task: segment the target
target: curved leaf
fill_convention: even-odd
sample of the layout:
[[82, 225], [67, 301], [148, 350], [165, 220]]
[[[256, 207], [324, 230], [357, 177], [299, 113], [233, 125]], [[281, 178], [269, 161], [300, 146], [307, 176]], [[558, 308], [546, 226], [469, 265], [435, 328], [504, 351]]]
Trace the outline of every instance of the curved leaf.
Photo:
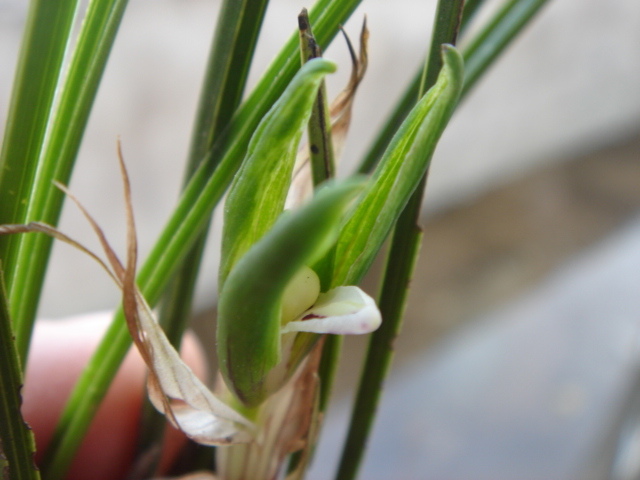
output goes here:
[[312, 104], [316, 97], [319, 86], [325, 74], [334, 72], [336, 68], [334, 63], [321, 59], [314, 59], [303, 66], [279, 99], [265, 116], [256, 130], [249, 145], [246, 159], [234, 179], [225, 206], [225, 219], [222, 243], [220, 274], [220, 283], [221, 289], [234, 264], [243, 256], [245, 252], [269, 230], [282, 211], [291, 180], [291, 175], [299, 141], [309, 119]]
[[217, 337], [220, 369], [228, 388], [246, 405], [252, 407], [259, 405], [268, 393], [265, 384], [267, 374], [280, 360], [281, 310], [282, 296], [290, 281], [305, 265], [309, 265], [320, 258], [335, 241], [343, 213], [349, 202], [363, 187], [362, 181], [352, 181], [331, 184], [320, 189], [312, 201], [292, 214], [283, 215], [270, 231], [243, 256], [228, 276], [220, 295]]
[[397, 132], [374, 174], [371, 182], [342, 229], [337, 245], [332, 285], [337, 286], [358, 283], [370, 266], [396, 220], [427, 169], [438, 141], [454, 110], [462, 88], [464, 76], [463, 60], [458, 51], [450, 45], [442, 45], [444, 65], [436, 83], [419, 102]]

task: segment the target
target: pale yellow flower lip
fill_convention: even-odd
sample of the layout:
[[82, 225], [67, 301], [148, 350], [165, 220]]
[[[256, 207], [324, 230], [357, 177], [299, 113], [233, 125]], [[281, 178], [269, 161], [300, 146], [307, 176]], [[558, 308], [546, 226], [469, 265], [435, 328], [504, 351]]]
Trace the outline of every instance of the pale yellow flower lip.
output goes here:
[[288, 323], [281, 329], [281, 333], [300, 332], [310, 332], [315, 333], [348, 335], [369, 333], [376, 330], [381, 325], [381, 315], [373, 299], [357, 286], [342, 286], [333, 289], [328, 292], [320, 294], [314, 305], [303, 313], [296, 319]]

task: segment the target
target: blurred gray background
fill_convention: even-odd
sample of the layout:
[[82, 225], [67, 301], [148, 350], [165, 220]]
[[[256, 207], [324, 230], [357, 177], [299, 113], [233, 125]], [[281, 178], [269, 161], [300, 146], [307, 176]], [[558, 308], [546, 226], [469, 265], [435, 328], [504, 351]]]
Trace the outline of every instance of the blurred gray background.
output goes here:
[[[461, 105], [444, 135], [433, 160], [425, 202], [425, 241], [410, 300], [404, 335], [398, 340], [393, 393], [385, 402], [366, 478], [512, 478], [608, 478], [589, 462], [610, 466], [624, 412], [633, 402], [638, 353], [635, 342], [640, 316], [637, 253], [640, 237], [640, 2], [633, 0], [552, 0]], [[96, 217], [120, 252], [124, 246], [124, 219], [114, 143], [120, 135], [131, 176], [142, 257], [148, 251], [177, 199], [200, 83], [220, 2], [208, 0], [131, 0], [106, 71], [70, 186]], [[435, 7], [434, 0], [364, 0], [345, 28], [356, 39], [365, 12], [371, 33], [369, 70], [356, 99], [353, 121], [341, 169], [345, 174], [356, 164], [423, 58]], [[42, 317], [58, 317], [91, 310], [115, 308], [120, 294], [95, 264], [64, 245], [55, 245], [40, 312]], [[27, 1], [0, 0], [0, 127], [4, 124]], [[250, 78], [250, 89], [295, 28], [298, 11], [311, 2], [271, 0]], [[349, 340], [336, 395], [336, 419], [328, 421], [330, 444], [340, 445], [340, 415], [345, 415], [364, 339]], [[199, 288], [197, 309], [204, 321], [201, 332], [210, 340], [217, 268], [217, 244], [214, 232]], [[339, 72], [328, 80], [330, 92], [337, 94], [350, 72], [345, 44], [339, 37], [324, 55], [339, 62]], [[91, 245], [96, 245], [88, 226], [73, 208], [65, 208], [61, 229]], [[637, 452], [618, 461], [618, 478], [637, 478]], [[327, 478], [331, 463], [322, 461], [316, 478]], [[384, 456], [397, 474], [375, 465]], [[501, 2], [488, 0], [485, 16]], [[415, 448], [410, 453], [401, 439], [411, 439]], [[420, 431], [401, 430], [415, 424], [418, 414]], [[366, 284], [373, 293], [377, 289], [374, 276]], [[636, 438], [632, 427], [625, 438]]]

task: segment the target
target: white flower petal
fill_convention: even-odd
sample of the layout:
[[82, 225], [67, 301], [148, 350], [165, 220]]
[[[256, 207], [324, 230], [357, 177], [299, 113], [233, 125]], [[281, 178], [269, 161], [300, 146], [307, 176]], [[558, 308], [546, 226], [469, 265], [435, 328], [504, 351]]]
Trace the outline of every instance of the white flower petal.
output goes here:
[[[254, 437], [255, 425], [212, 393], [204, 383], [200, 381], [182, 359], [167, 338], [141, 293], [136, 289], [136, 302], [140, 332], [144, 337], [150, 363], [149, 367], [152, 372], [148, 381], [148, 389], [149, 399], [156, 409], [165, 415], [169, 421], [197, 443], [208, 445], [224, 445], [250, 442]], [[154, 377], [158, 382], [151, 381]]]
[[381, 322], [381, 315], [373, 299], [356, 286], [342, 286], [320, 295], [314, 306], [305, 312], [297, 319], [288, 323], [282, 328], [281, 333], [298, 332], [329, 333], [334, 334], [362, 334], [369, 333], [377, 329]]

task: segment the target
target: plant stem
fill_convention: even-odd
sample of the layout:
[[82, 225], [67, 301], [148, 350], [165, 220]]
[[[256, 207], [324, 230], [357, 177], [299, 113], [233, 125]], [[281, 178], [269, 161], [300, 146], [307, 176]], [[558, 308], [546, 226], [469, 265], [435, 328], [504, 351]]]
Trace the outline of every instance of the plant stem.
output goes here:
[[0, 466], [4, 471], [4, 478], [15, 480], [40, 480], [40, 474], [33, 461], [35, 451], [35, 442], [33, 433], [22, 417], [21, 408], [22, 401], [20, 391], [23, 384], [23, 375], [13, 333], [2, 272], [0, 268], [0, 462], [7, 461], [4, 467]]
[[[78, 0], [66, 0], [58, 2], [43, 0], [33, 0], [30, 4], [12, 96], [0, 160], [0, 224], [11, 223], [25, 223], [31, 209], [39, 169], [43, 161], [42, 155], [47, 131], [51, 129], [55, 95], [62, 75], [64, 59], [78, 5]], [[37, 304], [37, 293], [33, 295], [16, 279], [19, 254], [24, 238], [19, 236], [7, 236], [0, 239], [0, 254], [4, 267], [18, 350], [21, 362], [25, 364], [32, 326], [32, 317], [20, 315], [19, 306], [32, 301]], [[43, 269], [40, 273], [39, 284], [44, 274]]]
[[[242, 160], [250, 137], [262, 117], [281, 94], [300, 66], [298, 47], [298, 35], [296, 31], [270, 66], [253, 92], [236, 112], [221, 137], [207, 155], [184, 191], [174, 212], [149, 256], [138, 274], [137, 283], [150, 305], [155, 305], [172, 274], [208, 223], [211, 213], [232, 179]], [[94, 415], [131, 343], [122, 312], [119, 311], [93, 356], [85, 368], [66, 405], [50, 445], [45, 465], [48, 480], [59, 479], [64, 475]], [[325, 48], [338, 31], [338, 25], [345, 22], [361, 0], [319, 0], [310, 15], [315, 27], [316, 40]], [[223, 158], [211, 176], [209, 165], [216, 158]]]
[[[343, 449], [337, 480], [343, 480], [356, 478], [364, 453], [382, 392], [382, 386], [389, 370], [393, 354], [393, 344], [401, 328], [409, 284], [407, 280], [411, 278], [416, 262], [404, 261], [400, 268], [389, 269], [389, 262], [384, 277], [385, 281], [379, 301], [379, 307], [383, 320], [379, 329], [371, 335], [364, 366], [351, 418], [347, 440]], [[421, 230], [414, 225], [414, 234], [394, 242], [387, 257], [403, 255], [416, 259], [419, 252], [422, 235]]]
[[[331, 134], [331, 126], [327, 96], [326, 83], [324, 79], [318, 91], [317, 99], [313, 106], [308, 128], [309, 150], [313, 183], [315, 187], [335, 175], [335, 164]], [[302, 63], [306, 63], [310, 59], [321, 57], [322, 52], [314, 37], [308, 15], [307, 10], [303, 9], [298, 18]]]
[[[393, 342], [400, 330], [410, 281], [418, 256], [422, 232], [417, 223], [427, 178], [428, 170], [399, 218], [393, 233], [379, 300], [383, 320], [382, 327], [372, 334], [356, 399], [353, 408], [350, 426], [337, 475], [336, 480], [350, 480], [355, 478], [362, 460], [368, 436], [371, 429], [381, 394], [382, 385], [389, 369], [393, 353]], [[420, 97], [435, 84], [439, 72], [442, 66], [441, 44], [456, 44], [464, 0], [439, 0], [436, 13], [430, 49], [420, 89]]]
[[[309, 123], [308, 133], [313, 185], [316, 187], [326, 180], [335, 176], [335, 166], [334, 151], [331, 132], [331, 122], [325, 81], [323, 81], [319, 90], [317, 100], [314, 105]], [[327, 335], [324, 342], [318, 374], [320, 379], [320, 411], [324, 412], [327, 406], [340, 357], [342, 344], [342, 336], [336, 335]], [[306, 9], [303, 9], [299, 17], [299, 24], [302, 60], [303, 63], [312, 58], [320, 57], [322, 54], [313, 34]], [[334, 248], [324, 257], [320, 264], [315, 266], [321, 280], [321, 284], [324, 292], [329, 287], [332, 275], [333, 256]]]
[[441, 45], [446, 44], [456, 45], [462, 14], [464, 0], [439, 0], [435, 17], [433, 34], [421, 84], [418, 98], [422, 97], [436, 82], [439, 73], [442, 67], [443, 63], [441, 52]]

